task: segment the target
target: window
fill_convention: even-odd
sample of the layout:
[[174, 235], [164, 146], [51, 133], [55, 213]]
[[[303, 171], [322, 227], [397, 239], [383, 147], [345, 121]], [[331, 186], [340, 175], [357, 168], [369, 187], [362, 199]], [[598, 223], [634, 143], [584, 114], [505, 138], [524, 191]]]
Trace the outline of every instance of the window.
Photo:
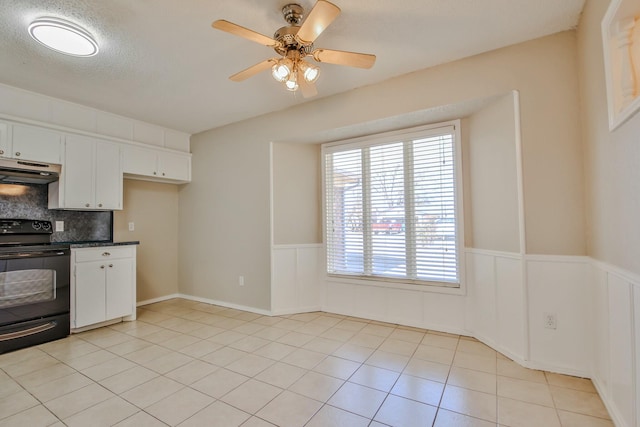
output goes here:
[[325, 206], [325, 236], [327, 255], [327, 270], [330, 275], [341, 275], [425, 284], [436, 284], [455, 287], [460, 285], [460, 246], [461, 203], [458, 197], [460, 190], [459, 144], [454, 126], [415, 129], [323, 145]]

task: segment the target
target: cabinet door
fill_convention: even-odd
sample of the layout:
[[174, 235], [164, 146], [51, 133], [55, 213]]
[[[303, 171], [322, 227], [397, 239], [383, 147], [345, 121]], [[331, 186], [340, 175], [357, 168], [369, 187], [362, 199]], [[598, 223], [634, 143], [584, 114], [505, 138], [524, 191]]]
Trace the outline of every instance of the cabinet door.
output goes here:
[[105, 272], [107, 264], [104, 262], [88, 262], [75, 265], [75, 316], [74, 320], [75, 328], [79, 328], [85, 326], [105, 321], [106, 305], [105, 280]]
[[94, 197], [95, 178], [94, 169], [94, 155], [96, 143], [93, 139], [87, 137], [72, 135], [67, 135], [65, 145], [65, 160], [62, 171], [64, 186], [64, 191], [62, 195], [61, 207], [67, 208], [80, 209], [95, 208]]
[[0, 122], [0, 157], [11, 157], [11, 152], [9, 142], [9, 134], [8, 136], [9, 125], [6, 123]]
[[106, 262], [106, 278], [106, 319], [112, 319], [131, 315], [133, 311], [133, 274], [133, 261], [129, 259], [120, 259], [118, 260], [111, 260]]
[[191, 181], [191, 158], [187, 155], [182, 155], [163, 152], [158, 152], [158, 168], [160, 172], [160, 177], [169, 179], [173, 179], [183, 181]]
[[13, 124], [12, 133], [12, 157], [19, 159], [23, 159], [48, 163], [61, 164], [61, 134], [53, 131], [29, 126]]
[[157, 156], [155, 151], [139, 147], [127, 146], [123, 146], [123, 157], [122, 155], [123, 162], [122, 167], [124, 173], [153, 177], [157, 176]]
[[120, 163], [120, 146], [106, 142], [99, 142], [96, 147], [96, 167], [95, 204], [98, 209], [122, 210], [122, 188], [123, 184]]

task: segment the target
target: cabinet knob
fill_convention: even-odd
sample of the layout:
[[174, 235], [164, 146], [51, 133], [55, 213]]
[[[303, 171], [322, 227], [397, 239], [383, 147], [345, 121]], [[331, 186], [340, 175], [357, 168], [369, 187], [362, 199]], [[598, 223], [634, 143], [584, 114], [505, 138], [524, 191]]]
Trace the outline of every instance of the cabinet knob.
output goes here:
[[86, 202], [85, 207], [90, 207], [90, 205], [91, 204], [87, 203]]
[[106, 267], [103, 265], [101, 265], [100, 268], [103, 269]]
[[113, 266], [113, 264], [109, 264], [109, 267], [112, 268]]
[[165, 173], [163, 171], [162, 176], [165, 176]]
[[109, 256], [112, 255], [108, 252], [105, 252], [101, 255], [104, 256]]
[[102, 207], [103, 206], [100, 202], [100, 204], [98, 204], [98, 207]]
[[0, 155], [3, 155], [4, 154], [4, 150], [0, 150]]
[[20, 152], [16, 152], [15, 154], [16, 156], [20, 156], [22, 154]]

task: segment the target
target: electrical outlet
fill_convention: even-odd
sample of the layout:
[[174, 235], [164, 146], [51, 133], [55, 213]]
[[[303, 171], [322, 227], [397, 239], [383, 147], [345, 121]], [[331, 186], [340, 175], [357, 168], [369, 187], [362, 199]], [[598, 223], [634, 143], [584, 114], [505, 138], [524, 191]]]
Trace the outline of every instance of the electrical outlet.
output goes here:
[[244, 284], [244, 276], [239, 276], [239, 286], [244, 286], [245, 282]]
[[548, 329], [556, 329], [557, 327], [557, 321], [556, 314], [554, 313], [545, 313], [544, 316], [544, 327]]
[[64, 221], [55, 221], [55, 231], [58, 232], [63, 232], [64, 230]]
[[129, 231], [133, 231], [135, 230], [135, 226], [134, 222], [129, 222], [128, 225], [128, 229]]

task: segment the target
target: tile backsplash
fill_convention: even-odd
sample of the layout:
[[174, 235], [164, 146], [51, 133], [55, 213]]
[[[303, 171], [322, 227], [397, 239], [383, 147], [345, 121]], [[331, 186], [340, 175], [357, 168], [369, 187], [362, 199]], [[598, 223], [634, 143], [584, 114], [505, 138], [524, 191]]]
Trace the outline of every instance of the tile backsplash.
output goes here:
[[113, 215], [111, 211], [104, 212], [51, 210], [47, 209], [48, 199], [48, 185], [26, 185], [0, 184], [0, 218], [49, 220], [55, 228], [55, 221], [64, 221], [64, 231], [52, 233], [52, 242], [59, 242], [112, 241], [112, 229]]

